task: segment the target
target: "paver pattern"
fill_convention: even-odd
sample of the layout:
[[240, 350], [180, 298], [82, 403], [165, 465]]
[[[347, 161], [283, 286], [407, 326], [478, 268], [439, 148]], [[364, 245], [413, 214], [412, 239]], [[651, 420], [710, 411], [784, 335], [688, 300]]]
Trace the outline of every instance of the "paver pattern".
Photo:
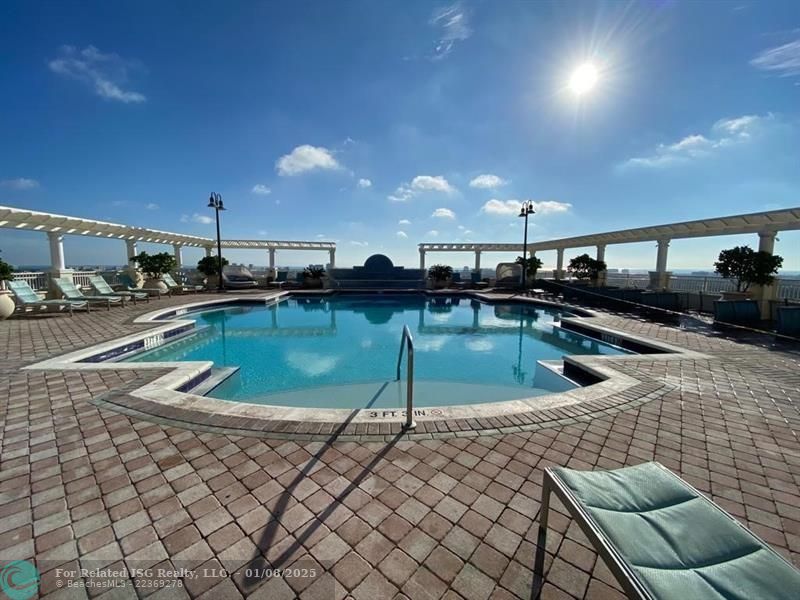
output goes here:
[[[41, 572], [40, 596], [47, 598], [201, 598], [438, 599], [529, 598], [543, 467], [555, 464], [584, 469], [614, 468], [656, 459], [697, 487], [791, 560], [800, 566], [800, 349], [790, 346], [770, 347], [758, 336], [734, 339], [707, 332], [609, 314], [599, 318], [613, 327], [707, 353], [705, 360], [615, 362], [617, 368], [645, 381], [668, 383], [674, 388], [658, 399], [592, 421], [506, 434], [378, 442], [337, 441], [336, 431], [327, 442], [232, 436], [165, 426], [95, 406], [90, 400], [107, 392], [153, 380], [161, 372], [112, 370], [79, 372], [21, 371], [24, 365], [146, 327], [131, 320], [155, 307], [197, 299], [192, 296], [87, 314], [8, 320], [0, 325], [0, 561], [32, 559]], [[620, 587], [558, 504], [551, 518], [544, 598], [622, 598]], [[81, 567], [106, 570], [90, 581], [107, 585], [88, 588], [66, 587], [63, 574]], [[121, 568], [191, 570], [176, 588], [174, 576], [127, 577]]]

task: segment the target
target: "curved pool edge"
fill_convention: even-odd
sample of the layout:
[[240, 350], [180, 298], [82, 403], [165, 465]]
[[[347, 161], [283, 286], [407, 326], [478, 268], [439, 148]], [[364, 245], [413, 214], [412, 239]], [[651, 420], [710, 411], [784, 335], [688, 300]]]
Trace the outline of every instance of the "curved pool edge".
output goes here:
[[412, 433], [402, 431], [405, 411], [388, 409], [323, 409], [265, 405], [214, 399], [181, 391], [209, 374], [213, 363], [207, 361], [134, 363], [116, 362], [81, 362], [89, 357], [135, 341], [194, 325], [194, 320], [176, 318], [165, 322], [164, 315], [178, 316], [197, 309], [243, 302], [271, 303], [296, 294], [282, 291], [262, 296], [234, 296], [183, 304], [149, 312], [133, 320], [153, 327], [127, 336], [26, 366], [25, 370], [164, 370], [168, 372], [133, 390], [114, 390], [91, 400], [99, 406], [162, 424], [235, 434], [323, 441], [334, 435], [339, 439], [383, 438], [404, 435], [411, 439], [438, 437], [480, 435], [528, 430], [588, 420], [599, 414], [611, 414], [660, 397], [673, 389], [670, 385], [637, 379], [615, 368], [614, 363], [639, 360], [676, 360], [707, 358], [703, 354], [615, 330], [592, 322], [598, 314], [581, 307], [518, 296], [500, 298], [473, 292], [448, 293], [491, 302], [513, 302], [557, 307], [582, 316], [564, 318], [562, 322], [575, 323], [619, 340], [632, 340], [658, 350], [659, 354], [614, 356], [564, 356], [564, 363], [591, 375], [600, 382], [564, 392], [536, 396], [528, 399], [461, 405], [413, 408], [417, 429]]

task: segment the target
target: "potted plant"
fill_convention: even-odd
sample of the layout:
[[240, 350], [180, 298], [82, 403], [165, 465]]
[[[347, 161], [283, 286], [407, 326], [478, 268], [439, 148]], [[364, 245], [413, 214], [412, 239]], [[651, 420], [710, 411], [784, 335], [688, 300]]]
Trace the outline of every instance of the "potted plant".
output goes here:
[[530, 256], [525, 262], [522, 256], [518, 256], [515, 262], [517, 264], [522, 265], [527, 262], [526, 282], [529, 287], [533, 285], [539, 268], [543, 266], [542, 260], [535, 256]]
[[159, 253], [151, 255], [144, 251], [128, 260], [132, 262], [136, 262], [140, 271], [145, 274], [146, 278], [144, 283], [144, 287], [151, 288], [158, 288], [165, 292], [169, 289], [161, 279], [163, 274], [168, 273], [175, 269], [177, 264], [174, 256], [166, 252]]
[[731, 249], [721, 251], [717, 260], [714, 264], [716, 272], [726, 279], [736, 279], [736, 290], [732, 292], [722, 292], [723, 300], [732, 300], [748, 298], [750, 294], [749, 289], [752, 284], [763, 286], [769, 285], [774, 281], [774, 277], [783, 262], [783, 258], [764, 251], [755, 251], [748, 246], [738, 246]]
[[[198, 271], [205, 276], [203, 283], [209, 288], [218, 287], [219, 267], [219, 256], [205, 256], [198, 261], [197, 266]], [[222, 268], [229, 264], [228, 260], [222, 257]]]
[[307, 288], [322, 288], [322, 278], [325, 273], [325, 268], [317, 266], [310, 265], [303, 270], [303, 286]]
[[12, 266], [1, 259], [0, 260], [0, 320], [7, 319], [15, 311], [15, 302], [10, 296], [10, 292], [6, 290], [5, 282], [12, 279], [14, 270]]
[[599, 274], [607, 269], [606, 262], [592, 258], [585, 253], [570, 260], [567, 271], [581, 281], [588, 279], [594, 284], [597, 282]]
[[430, 267], [428, 271], [428, 278], [432, 281], [434, 289], [440, 289], [444, 288], [452, 277], [453, 271], [452, 266], [437, 264]]

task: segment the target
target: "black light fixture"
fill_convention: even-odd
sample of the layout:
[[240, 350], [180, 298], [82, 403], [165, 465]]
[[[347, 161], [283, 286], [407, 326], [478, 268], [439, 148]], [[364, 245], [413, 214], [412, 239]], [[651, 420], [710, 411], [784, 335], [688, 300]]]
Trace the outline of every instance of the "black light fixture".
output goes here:
[[535, 214], [534, 203], [531, 199], [522, 203], [519, 217], [523, 217], [525, 220], [524, 233], [522, 275], [522, 288], [526, 289], [527, 269], [528, 265], [527, 258], [527, 245], [528, 219], [529, 215]]
[[215, 209], [216, 223], [218, 268], [218, 291], [223, 293], [223, 266], [221, 250], [220, 221], [219, 216], [219, 212], [225, 210], [221, 194], [212, 192], [210, 196], [208, 207]]

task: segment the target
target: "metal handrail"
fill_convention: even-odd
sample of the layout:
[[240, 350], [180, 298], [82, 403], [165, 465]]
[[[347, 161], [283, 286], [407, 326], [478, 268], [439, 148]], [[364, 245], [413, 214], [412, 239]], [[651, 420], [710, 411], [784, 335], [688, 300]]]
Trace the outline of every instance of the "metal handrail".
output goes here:
[[396, 380], [400, 381], [401, 365], [403, 354], [403, 349], [407, 347], [408, 362], [407, 373], [407, 401], [405, 429], [414, 429], [416, 425], [413, 419], [413, 384], [414, 362], [414, 348], [413, 339], [408, 325], [404, 325], [398, 357], [397, 366]]

